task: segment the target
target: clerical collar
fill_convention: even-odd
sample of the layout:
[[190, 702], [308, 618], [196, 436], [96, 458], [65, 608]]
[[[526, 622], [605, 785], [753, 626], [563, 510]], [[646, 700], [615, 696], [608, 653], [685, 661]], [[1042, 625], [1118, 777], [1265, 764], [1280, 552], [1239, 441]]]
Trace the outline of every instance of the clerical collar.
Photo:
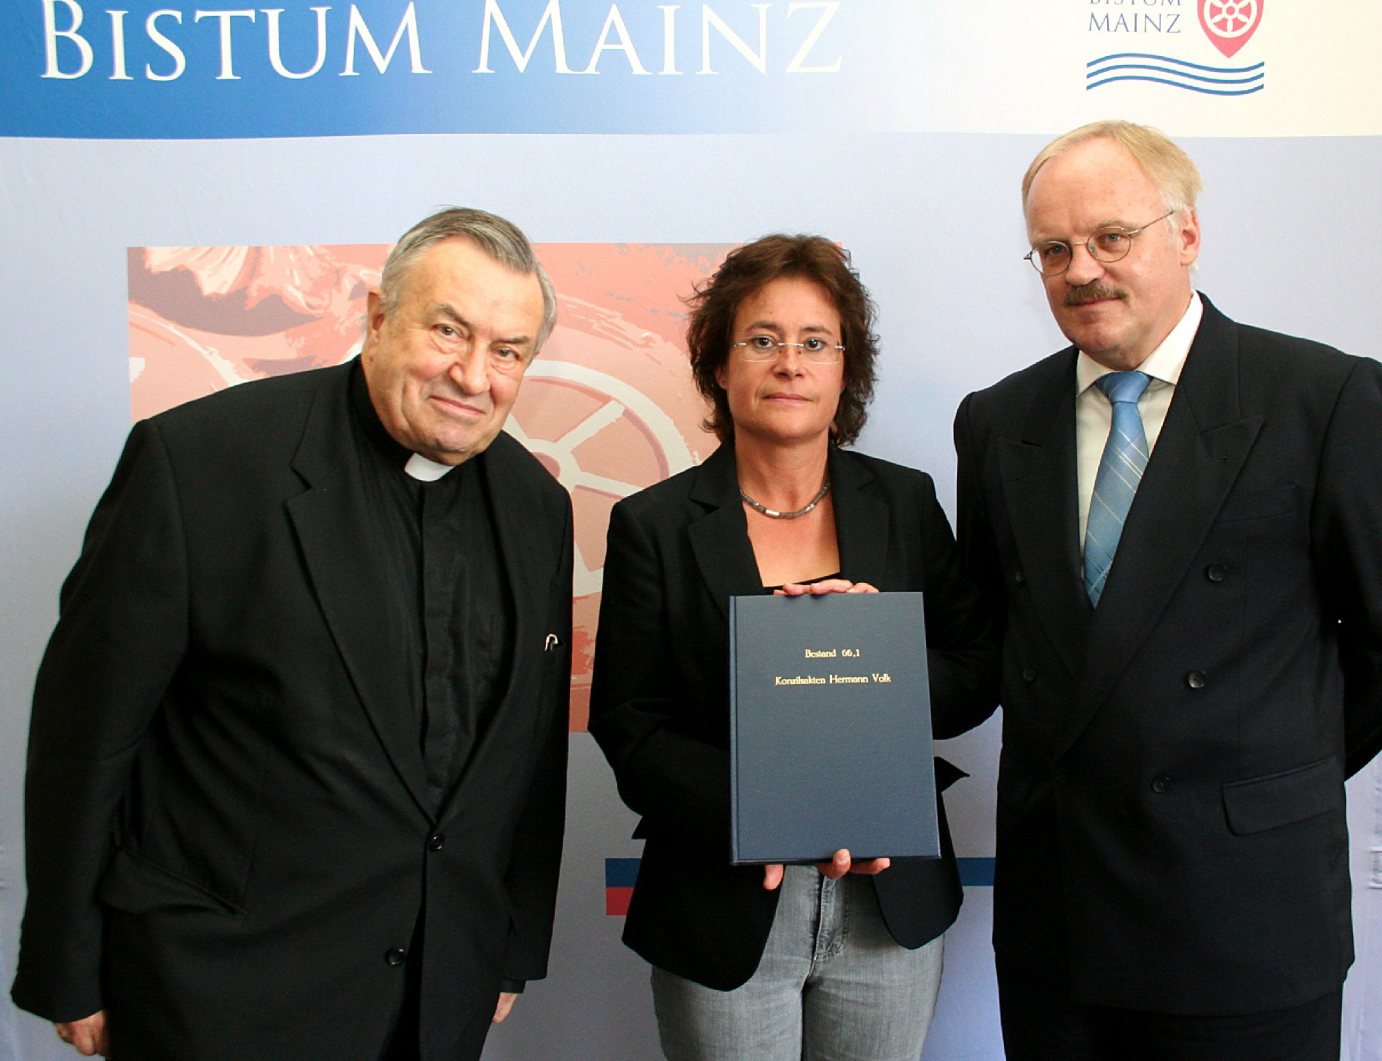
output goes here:
[[453, 470], [455, 466], [442, 464], [431, 460], [420, 454], [413, 453], [408, 459], [403, 468], [404, 472], [413, 479], [425, 482], [435, 482]]
[[350, 384], [351, 403], [371, 445], [391, 468], [403, 470], [410, 478], [423, 482], [435, 482], [444, 476], [453, 467], [435, 462], [409, 450], [390, 435], [380, 419], [369, 395], [363, 367], [357, 358], [353, 368]]

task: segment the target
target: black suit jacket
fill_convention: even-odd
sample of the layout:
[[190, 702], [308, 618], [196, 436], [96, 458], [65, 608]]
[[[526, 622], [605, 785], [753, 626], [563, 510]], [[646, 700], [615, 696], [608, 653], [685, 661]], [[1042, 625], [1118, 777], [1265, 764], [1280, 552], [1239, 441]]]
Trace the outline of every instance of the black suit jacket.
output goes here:
[[403, 989], [402, 949], [419, 948], [424, 1058], [477, 1057], [502, 978], [525, 979], [544, 975], [562, 837], [569, 669], [571, 526], [567, 495], [519, 445], [502, 433], [481, 456], [516, 620], [512, 672], [495, 718], [475, 740], [454, 795], [438, 815], [428, 797], [406, 666], [381, 602], [386, 598], [347, 407], [350, 365], [244, 385], [136, 424], [62, 593], [61, 613], [36, 685], [26, 792], [28, 899], [14, 1000], [48, 1019], [71, 1020], [107, 1008], [117, 1058], [374, 1058]]
[[[729, 989], [743, 984], [756, 969], [773, 920], [778, 894], [762, 889], [762, 868], [729, 866], [730, 810], [727, 616], [729, 596], [763, 592], [737, 487], [733, 446], [726, 443], [703, 464], [618, 503], [610, 519], [589, 728], [612, 764], [623, 800], [643, 817], [636, 834], [647, 839], [623, 938], [653, 965], [714, 988]], [[843, 576], [888, 590], [924, 590], [933, 715], [937, 737], [953, 736], [977, 723], [991, 710], [992, 648], [975, 607], [977, 594], [961, 577], [952, 535], [928, 475], [858, 454], [831, 449], [829, 469]], [[912, 949], [939, 935], [956, 917], [962, 894], [941, 807], [942, 860], [899, 860], [873, 880], [885, 921], [896, 941]], [[941, 788], [962, 774], [941, 759], [936, 775]], [[828, 779], [822, 779], [821, 799], [831, 799]]]
[[1316, 998], [1339, 985], [1352, 958], [1344, 779], [1376, 754], [1382, 732], [1382, 366], [1312, 343], [1232, 323], [1207, 302], [1160, 437], [1130, 511], [1101, 603], [1092, 610], [1082, 587], [1077, 525], [1073, 347], [966, 398], [956, 420], [960, 545], [993, 613], [1003, 622], [1003, 745], [999, 779], [994, 944], [1000, 965], [1037, 971], [1067, 984], [1079, 1001], [1186, 1014], [1237, 1014], [1288, 1007]]

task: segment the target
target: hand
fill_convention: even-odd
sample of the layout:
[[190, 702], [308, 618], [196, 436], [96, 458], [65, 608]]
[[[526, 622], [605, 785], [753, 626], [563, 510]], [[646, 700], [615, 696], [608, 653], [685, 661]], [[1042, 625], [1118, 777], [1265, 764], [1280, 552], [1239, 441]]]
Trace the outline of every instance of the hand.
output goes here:
[[861, 582], [854, 582], [841, 578], [837, 578], [808, 583], [787, 583], [774, 592], [779, 595], [794, 596], [809, 595], [817, 596], [831, 593], [879, 593], [878, 589], [869, 583]]
[[109, 1050], [104, 1009], [78, 1021], [55, 1023], [57, 1034], [65, 1042], [71, 1045], [83, 1056], [106, 1056]]
[[[819, 873], [831, 879], [838, 879], [848, 873], [863, 875], [877, 875], [890, 867], [890, 859], [886, 857], [859, 861], [854, 861], [847, 849], [839, 849], [834, 855], [831, 861], [816, 863]], [[785, 870], [782, 864], [765, 864], [763, 886], [765, 890], [775, 890], [781, 886]]]
[[518, 995], [510, 992], [500, 992], [492, 1021], [493, 1024], [500, 1024], [507, 1018]]
[[838, 879], [848, 873], [862, 875], [877, 875], [890, 867], [890, 859], [886, 857], [860, 861], [854, 861], [847, 849], [839, 849], [830, 862], [817, 863], [817, 869], [825, 876], [831, 879]]

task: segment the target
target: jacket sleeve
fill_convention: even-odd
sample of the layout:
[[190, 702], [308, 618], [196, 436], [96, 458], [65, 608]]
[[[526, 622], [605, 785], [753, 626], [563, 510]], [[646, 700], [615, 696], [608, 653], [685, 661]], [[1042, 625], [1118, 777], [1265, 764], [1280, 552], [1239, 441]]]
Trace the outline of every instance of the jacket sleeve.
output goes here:
[[919, 506], [926, 567], [925, 608], [928, 666], [933, 723], [937, 740], [957, 736], [986, 720], [996, 707], [999, 681], [996, 624], [980, 605], [979, 592], [963, 571], [956, 541], [929, 476], [924, 476], [925, 490]]
[[995, 626], [994, 636], [1001, 643], [1007, 608], [1007, 594], [983, 482], [986, 446], [980, 439], [981, 427], [976, 423], [975, 394], [965, 398], [958, 409], [954, 425], [954, 438], [957, 457], [957, 522], [956, 527], [960, 565], [965, 575], [978, 591], [979, 605]]
[[1344, 676], [1346, 773], [1350, 776], [1365, 766], [1382, 748], [1382, 428], [1382, 363], [1361, 358], [1343, 386], [1329, 423], [1321, 460], [1320, 479], [1312, 514], [1315, 566], [1320, 575], [1324, 621], [1337, 623], [1340, 662]]
[[622, 800], [656, 828], [718, 851], [728, 848], [730, 811], [729, 755], [726, 748], [712, 743], [692, 724], [692, 717], [717, 720], [722, 713], [715, 705], [689, 703], [687, 690], [677, 688], [678, 670], [671, 638], [700, 639], [711, 635], [671, 612], [667, 570], [653, 537], [623, 503], [614, 507], [609, 527], [593, 683], [590, 730], [612, 766]]
[[114, 820], [142, 741], [184, 654], [187, 634], [187, 564], [177, 491], [162, 438], [155, 423], [143, 421], [133, 429], [112, 480], [90, 520], [80, 557], [61, 590], [59, 619], [42, 662], [36, 683], [29, 740], [25, 796], [27, 904], [22, 927], [20, 960], [12, 994], [19, 1006], [54, 1021], [77, 1020], [101, 1009], [102, 913], [95, 894], [112, 851]]

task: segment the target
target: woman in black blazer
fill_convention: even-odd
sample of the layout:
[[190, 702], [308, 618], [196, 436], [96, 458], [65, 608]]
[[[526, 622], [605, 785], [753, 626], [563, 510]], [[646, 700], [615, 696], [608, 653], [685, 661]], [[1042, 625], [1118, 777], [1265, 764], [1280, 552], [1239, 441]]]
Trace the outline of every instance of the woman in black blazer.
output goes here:
[[[920, 1053], [939, 983], [942, 933], [956, 917], [962, 894], [942, 806], [942, 858], [851, 861], [846, 850], [821, 867], [736, 867], [729, 864], [730, 817], [727, 607], [731, 594], [923, 590], [934, 729], [938, 737], [953, 736], [980, 722], [992, 710], [996, 662], [989, 630], [975, 608], [975, 593], [959, 572], [953, 536], [928, 475], [839, 448], [854, 441], [863, 425], [875, 378], [874, 307], [843, 250], [821, 237], [775, 235], [737, 249], [693, 299], [688, 341], [695, 380], [712, 407], [706, 422], [723, 444], [702, 464], [620, 502], [611, 514], [589, 728], [613, 766], [623, 800], [643, 817], [635, 834], [647, 841], [623, 939], [653, 965], [653, 988], [663, 1050], [672, 1061], [827, 1057], [911, 1061]], [[937, 759], [938, 789], [963, 775]], [[829, 778], [821, 778], [821, 799], [834, 799]]]

